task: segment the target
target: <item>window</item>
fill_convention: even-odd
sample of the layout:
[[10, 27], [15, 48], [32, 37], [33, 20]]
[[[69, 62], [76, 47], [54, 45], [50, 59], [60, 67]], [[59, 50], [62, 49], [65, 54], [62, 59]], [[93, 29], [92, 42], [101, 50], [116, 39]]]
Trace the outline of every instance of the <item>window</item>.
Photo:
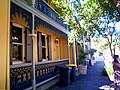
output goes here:
[[13, 24], [12, 29], [12, 58], [13, 64], [17, 62], [15, 61], [20, 62], [22, 62], [24, 58], [23, 59], [24, 55], [24, 44], [25, 38], [24, 40], [25, 35], [24, 37], [24, 32], [23, 29], [25, 28], [17, 24]]
[[41, 37], [42, 45], [42, 57], [43, 61], [46, 60], [47, 60], [47, 36], [46, 35], [42, 33]]
[[37, 37], [38, 41], [37, 39], [38, 43], [38, 61], [42, 61], [51, 60], [52, 59], [51, 52], [51, 36], [49, 35], [43, 34], [45, 33], [37, 32]]

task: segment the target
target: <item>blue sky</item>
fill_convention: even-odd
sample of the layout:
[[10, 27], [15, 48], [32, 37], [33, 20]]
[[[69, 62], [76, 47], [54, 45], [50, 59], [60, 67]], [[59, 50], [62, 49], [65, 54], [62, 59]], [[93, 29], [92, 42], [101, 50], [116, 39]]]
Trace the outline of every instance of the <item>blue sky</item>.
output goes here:
[[116, 31], [119, 32], [120, 32], [120, 22], [117, 22], [115, 26]]

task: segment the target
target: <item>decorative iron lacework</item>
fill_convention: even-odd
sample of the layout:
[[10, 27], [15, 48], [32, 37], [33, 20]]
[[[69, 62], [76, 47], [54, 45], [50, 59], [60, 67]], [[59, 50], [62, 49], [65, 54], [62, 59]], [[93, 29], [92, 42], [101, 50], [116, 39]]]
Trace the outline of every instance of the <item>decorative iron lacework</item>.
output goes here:
[[[31, 83], [32, 79], [32, 72], [31, 65], [27, 66], [23, 66], [15, 68], [10, 68], [10, 90], [24, 90], [31, 87], [32, 85], [32, 81]], [[35, 65], [35, 70], [36, 80], [36, 84], [37, 84], [50, 78], [59, 74], [59, 66], [63, 66], [67, 64], [68, 64], [68, 60], [62, 60], [64, 61], [52, 62], [47, 62], [49, 63]]]
[[58, 33], [63, 36], [67, 38], [67, 34], [66, 34], [53, 26], [46, 22], [36, 16], [35, 17], [35, 29], [36, 31], [37, 27], [46, 27], [53, 31]]
[[50, 18], [54, 20], [58, 23], [66, 28], [67, 28], [67, 27], [66, 23], [65, 25], [63, 19], [59, 16], [57, 12], [54, 12], [56, 11], [52, 9], [48, 6], [50, 5], [48, 5], [42, 0], [35, 0], [35, 8], [39, 10], [41, 12], [48, 16]]
[[25, 67], [11, 68], [10, 71], [10, 90], [23, 90], [32, 86], [31, 77], [31, 66], [25, 66]]
[[30, 26], [30, 32], [32, 32], [32, 14], [29, 12], [20, 7], [15, 4], [11, 2], [10, 15], [11, 20], [12, 19], [12, 15], [16, 16], [14, 15], [18, 14], [19, 16], [21, 13], [23, 19], [24, 17], [25, 19], [28, 23], [29, 28]]

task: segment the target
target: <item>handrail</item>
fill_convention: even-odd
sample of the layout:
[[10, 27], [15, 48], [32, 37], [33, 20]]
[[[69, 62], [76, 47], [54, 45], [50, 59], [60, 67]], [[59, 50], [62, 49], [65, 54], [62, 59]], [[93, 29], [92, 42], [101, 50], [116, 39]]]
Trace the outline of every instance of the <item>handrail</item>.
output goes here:
[[[57, 60], [45, 61], [40, 62], [36, 63], [36, 65], [43, 64], [51, 63], [60, 62], [68, 61], [68, 59], [60, 59], [62, 60]], [[20, 64], [14, 64], [9, 67], [12, 68], [24, 67], [27, 66], [25, 67], [30, 66], [33, 64], [31, 63], [24, 63]]]
[[22, 63], [20, 64], [14, 64], [10, 66], [11, 70], [13, 68], [24, 67], [31, 66], [33, 64], [31, 63]]
[[36, 63], [36, 65], [41, 64], [52, 63], [59, 62], [68, 61], [68, 59], [60, 59], [62, 60], [57, 60], [45, 61], [40, 62]]

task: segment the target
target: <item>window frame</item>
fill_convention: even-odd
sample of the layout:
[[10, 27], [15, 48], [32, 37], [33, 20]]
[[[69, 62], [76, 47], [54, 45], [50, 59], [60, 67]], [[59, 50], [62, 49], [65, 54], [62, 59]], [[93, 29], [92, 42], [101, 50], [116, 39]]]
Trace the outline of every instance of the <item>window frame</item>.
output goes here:
[[[47, 39], [47, 34], [41, 33], [41, 36], [42, 37], [42, 34], [44, 37], [45, 35], [45, 46], [42, 46], [42, 48], [44, 48], [46, 52], [45, 51], [46, 55], [46, 59], [43, 59], [42, 57], [42, 61], [47, 61], [48, 59], [47, 55], [48, 57], [48, 52]], [[41, 38], [41, 42], [42, 42], [42, 39], [43, 38]]]
[[[22, 60], [20, 61], [21, 60], [15, 61], [14, 62], [12, 58], [12, 64], [21, 64], [25, 62], [25, 57], [24, 59], [25, 55], [25, 32], [24, 34], [25, 30], [25, 27], [19, 24], [15, 23], [13, 23], [12, 26], [17, 27], [22, 29], [22, 43], [17, 43], [12, 41], [12, 45], [21, 45], [22, 47]], [[12, 30], [13, 30], [13, 29], [12, 28]]]

